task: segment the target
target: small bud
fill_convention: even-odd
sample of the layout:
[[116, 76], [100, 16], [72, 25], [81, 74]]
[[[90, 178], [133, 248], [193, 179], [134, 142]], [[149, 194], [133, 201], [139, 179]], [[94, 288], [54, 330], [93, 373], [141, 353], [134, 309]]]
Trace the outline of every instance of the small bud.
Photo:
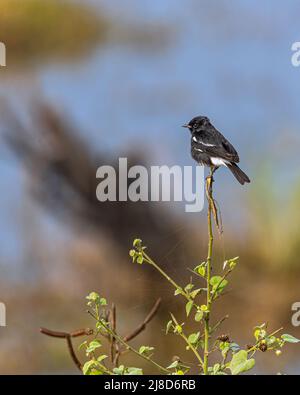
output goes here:
[[142, 244], [142, 240], [140, 239], [135, 239], [133, 243], [133, 247], [137, 248], [137, 249], [141, 248]]
[[275, 354], [277, 355], [275, 356], [279, 356], [283, 353], [282, 352], [281, 350], [276, 350]]
[[131, 256], [129, 257], [134, 257], [136, 255], [136, 251], [134, 250], [130, 250], [129, 255]]
[[263, 352], [266, 352], [268, 348], [267, 344], [265, 342], [261, 342], [260, 347], [259, 345], [259, 349]]
[[223, 335], [220, 335], [217, 339], [222, 342], [227, 342], [231, 341], [229, 339], [229, 335], [221, 334]]

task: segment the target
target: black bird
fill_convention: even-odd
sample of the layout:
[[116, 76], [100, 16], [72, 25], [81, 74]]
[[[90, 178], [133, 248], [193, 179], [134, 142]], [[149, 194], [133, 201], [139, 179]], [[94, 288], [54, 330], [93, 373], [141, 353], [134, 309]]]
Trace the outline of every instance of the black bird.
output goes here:
[[208, 118], [204, 116], [199, 116], [194, 118], [187, 124], [183, 125], [183, 127], [188, 128], [191, 133], [191, 152], [193, 159], [197, 161], [200, 164], [212, 167], [214, 172], [219, 166], [224, 166], [230, 169], [233, 174], [240, 184], [248, 183], [251, 181], [248, 177], [237, 165], [239, 162], [239, 156], [235, 149], [215, 127], [213, 126]]

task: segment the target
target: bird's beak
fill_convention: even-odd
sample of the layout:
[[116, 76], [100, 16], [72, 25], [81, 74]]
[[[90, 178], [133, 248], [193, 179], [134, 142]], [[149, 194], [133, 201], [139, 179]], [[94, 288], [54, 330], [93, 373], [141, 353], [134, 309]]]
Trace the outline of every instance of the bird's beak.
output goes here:
[[181, 125], [183, 126], [181, 127], [186, 128], [190, 129], [192, 127], [188, 124]]

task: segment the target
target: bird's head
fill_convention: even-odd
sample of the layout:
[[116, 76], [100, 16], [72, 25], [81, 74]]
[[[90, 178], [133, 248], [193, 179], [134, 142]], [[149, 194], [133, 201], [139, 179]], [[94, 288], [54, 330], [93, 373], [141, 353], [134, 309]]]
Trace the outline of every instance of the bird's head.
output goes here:
[[199, 131], [205, 126], [209, 124], [210, 122], [209, 118], [205, 116], [198, 116], [194, 118], [188, 123], [183, 125], [184, 128], [188, 128], [192, 134], [193, 133]]

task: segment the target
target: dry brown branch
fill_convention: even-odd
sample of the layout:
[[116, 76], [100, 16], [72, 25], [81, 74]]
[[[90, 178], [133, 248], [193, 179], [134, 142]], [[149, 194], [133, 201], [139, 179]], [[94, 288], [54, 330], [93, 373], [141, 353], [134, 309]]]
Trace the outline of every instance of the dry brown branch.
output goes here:
[[211, 176], [207, 177], [206, 182], [206, 195], [212, 210], [213, 215], [216, 226], [217, 229], [220, 235], [223, 233], [222, 221], [219, 220], [219, 213], [216, 204], [216, 202], [212, 195], [212, 185], [214, 181], [213, 176], [213, 174], [215, 170], [213, 170]]
[[[71, 357], [74, 363], [82, 373], [82, 365], [75, 352], [73, 347], [72, 338], [83, 336], [88, 336], [93, 334], [93, 330], [88, 328], [84, 329], [77, 330], [69, 333], [67, 332], [55, 331], [45, 328], [40, 328], [40, 332], [45, 335], [56, 338], [65, 339], [67, 343], [68, 349]], [[103, 335], [103, 336], [107, 337], [110, 342], [110, 349], [111, 361], [114, 367], [117, 367], [119, 364], [119, 359], [123, 351], [122, 351], [119, 343], [113, 335], [117, 336], [116, 332], [117, 320], [116, 307], [113, 303], [111, 309], [107, 313], [105, 320], [109, 321], [112, 334], [107, 336]], [[154, 305], [142, 323], [135, 329], [130, 333], [123, 338], [121, 342], [128, 342], [132, 340], [136, 337], [143, 331], [144, 331], [147, 325], [154, 317], [156, 315], [161, 303], [161, 298], [159, 298]], [[89, 311], [87, 312], [92, 315], [94, 319], [98, 319]]]
[[137, 336], [144, 330], [145, 330], [146, 326], [153, 318], [156, 314], [160, 306], [161, 302], [161, 298], [159, 298], [156, 302], [153, 307], [149, 313], [146, 317], [142, 324], [139, 325], [136, 329], [126, 336], [124, 337], [124, 341], [128, 342], [135, 338]]
[[[142, 323], [135, 329], [129, 334], [122, 339], [126, 342], [128, 342], [132, 340], [140, 334], [146, 327], [149, 322], [153, 319], [157, 312], [160, 306], [161, 302], [161, 298], [159, 298], [155, 303], [151, 310]], [[115, 354], [113, 362], [114, 366], [118, 366], [120, 356], [122, 352], [118, 343], [115, 343]]]
[[[116, 330], [116, 307], [114, 303], [113, 303], [110, 311], [109, 318], [111, 328], [115, 334]], [[111, 345], [110, 349], [111, 361], [113, 363], [115, 359], [115, 354], [116, 344], [115, 339], [112, 335], [111, 337]]]
[[72, 338], [74, 338], [82, 336], [88, 336], [93, 334], [93, 330], [88, 328], [84, 329], [77, 330], [69, 333], [65, 332], [55, 331], [45, 328], [40, 328], [40, 332], [43, 334], [51, 337], [65, 339], [67, 343], [68, 349], [71, 357], [74, 363], [81, 372], [82, 370], [82, 365], [77, 356], [74, 350], [73, 344], [72, 342]]

